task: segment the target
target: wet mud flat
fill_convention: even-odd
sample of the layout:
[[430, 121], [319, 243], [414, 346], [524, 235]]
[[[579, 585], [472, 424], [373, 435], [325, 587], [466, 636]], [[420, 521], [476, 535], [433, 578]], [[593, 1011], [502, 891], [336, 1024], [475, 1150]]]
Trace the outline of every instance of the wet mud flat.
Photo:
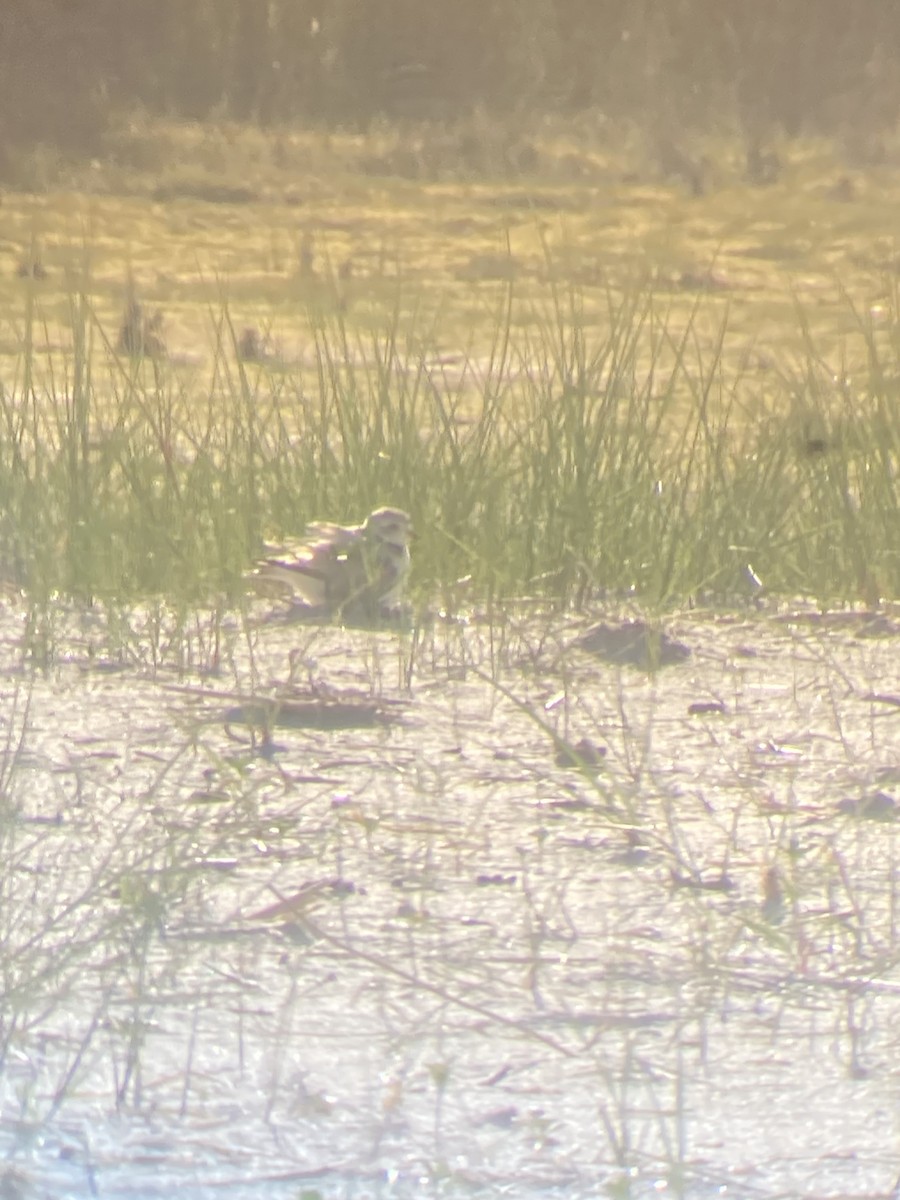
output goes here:
[[897, 813], [900, 781], [900, 620], [857, 613], [689, 613], [645, 634], [643, 660], [620, 614], [573, 618], [512, 611], [496, 620], [371, 631], [235, 621], [201, 672], [142, 656], [142, 616], [133, 616], [128, 652], [112, 655], [78, 613], [59, 616], [53, 655], [38, 671], [25, 654], [24, 616], [8, 605], [0, 617], [2, 907], [2, 1185], [8, 1195], [243, 1197], [718, 1195], [889, 1194], [896, 1182], [899, 998]]

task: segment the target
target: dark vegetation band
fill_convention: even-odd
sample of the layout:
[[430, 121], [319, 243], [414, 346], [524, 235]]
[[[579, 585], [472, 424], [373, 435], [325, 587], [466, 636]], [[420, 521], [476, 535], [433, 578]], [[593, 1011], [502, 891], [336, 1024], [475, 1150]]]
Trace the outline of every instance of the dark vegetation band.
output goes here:
[[895, 125], [900, 104], [900, 6], [889, 0], [626, 0], [317, 0], [79, 0], [5, 0], [0, 15], [0, 166], [3, 148], [43, 141], [86, 152], [101, 148], [104, 130], [114, 113], [140, 105], [151, 113], [196, 120], [216, 116], [269, 123], [298, 120], [362, 126], [375, 117], [451, 120], [479, 108], [493, 115], [590, 110], [647, 124], [676, 120], [682, 128], [728, 124], [752, 137], [840, 132], [850, 126], [870, 131]]

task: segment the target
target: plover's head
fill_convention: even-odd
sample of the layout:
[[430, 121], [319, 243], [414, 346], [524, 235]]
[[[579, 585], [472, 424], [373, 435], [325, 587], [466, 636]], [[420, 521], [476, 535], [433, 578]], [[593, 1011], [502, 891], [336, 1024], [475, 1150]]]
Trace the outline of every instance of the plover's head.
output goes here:
[[412, 534], [411, 518], [402, 510], [382, 506], [367, 517], [363, 527], [365, 534], [382, 543], [399, 548], [406, 549]]

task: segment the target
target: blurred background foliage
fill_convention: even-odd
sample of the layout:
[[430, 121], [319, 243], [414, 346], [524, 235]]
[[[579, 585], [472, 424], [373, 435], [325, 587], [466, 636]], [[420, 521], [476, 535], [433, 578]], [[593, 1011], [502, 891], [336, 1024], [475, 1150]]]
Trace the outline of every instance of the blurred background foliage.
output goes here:
[[452, 120], [478, 109], [498, 118], [590, 110], [612, 119], [633, 120], [665, 139], [673, 128], [707, 130], [725, 125], [753, 143], [773, 135], [855, 134], [862, 143], [896, 124], [900, 101], [900, 5], [891, 0], [540, 0], [208, 0], [4, 0], [0, 8], [0, 175], [11, 148], [46, 143], [80, 154], [100, 152], [109, 123], [118, 113], [139, 107], [151, 114], [185, 119], [226, 118], [268, 125], [291, 121], [364, 128], [374, 119]]

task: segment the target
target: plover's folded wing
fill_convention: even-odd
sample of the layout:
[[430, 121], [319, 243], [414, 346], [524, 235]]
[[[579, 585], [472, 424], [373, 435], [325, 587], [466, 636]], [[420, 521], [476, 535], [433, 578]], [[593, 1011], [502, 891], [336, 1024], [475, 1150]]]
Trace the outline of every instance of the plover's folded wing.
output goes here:
[[289, 588], [309, 606], [336, 611], [352, 600], [364, 590], [368, 582], [366, 565], [358, 539], [338, 540], [323, 536], [318, 541], [302, 543], [284, 548], [263, 560], [257, 570], [258, 578], [272, 581]]
[[327, 577], [330, 567], [331, 552], [327, 544], [310, 545], [304, 542], [276, 547], [266, 546], [266, 557], [261, 560], [255, 572], [259, 579], [273, 582], [291, 590], [306, 603], [313, 607], [320, 607], [328, 604], [328, 590]]
[[326, 543], [339, 552], [348, 550], [352, 547], [360, 545], [363, 540], [363, 530], [361, 526], [344, 526], [330, 522], [318, 521], [308, 524], [304, 541], [307, 546], [316, 547], [322, 543]]

